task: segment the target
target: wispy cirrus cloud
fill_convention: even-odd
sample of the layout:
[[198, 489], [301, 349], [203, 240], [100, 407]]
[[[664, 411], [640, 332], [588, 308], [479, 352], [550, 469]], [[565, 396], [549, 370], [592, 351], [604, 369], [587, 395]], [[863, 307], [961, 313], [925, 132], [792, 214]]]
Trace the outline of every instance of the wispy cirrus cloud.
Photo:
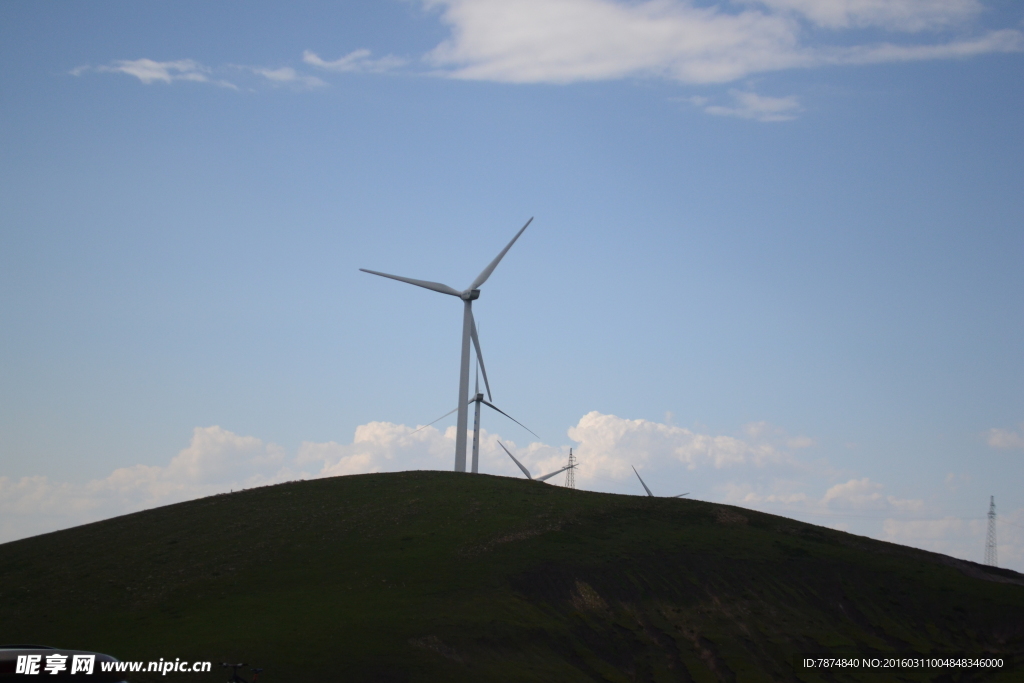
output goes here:
[[796, 96], [774, 97], [762, 95], [749, 91], [730, 89], [728, 93], [731, 100], [731, 105], [714, 104], [709, 97], [695, 96], [682, 99], [712, 115], [734, 117], [767, 122], [779, 122], [793, 120], [803, 109]]
[[[144, 84], [163, 83], [168, 84], [181, 81], [212, 84], [239, 90], [239, 86], [234, 83], [248, 73], [260, 77], [260, 82], [250, 82], [249, 86], [265, 85], [282, 86], [304, 89], [320, 88], [328, 85], [326, 81], [317, 76], [302, 72], [291, 66], [265, 67], [261, 66], [227, 65], [216, 68], [209, 67], [191, 59], [164, 61], [143, 58], [132, 60], [118, 60], [102, 66], [83, 65], [69, 71], [70, 75], [79, 76], [87, 72], [113, 73], [133, 76]], [[394, 69], [406, 63], [403, 59], [390, 55], [379, 58], [372, 58], [369, 49], [357, 49], [333, 61], [327, 61], [310, 51], [304, 51], [302, 59], [303, 63], [324, 71], [339, 73], [354, 73], [359, 72], [378, 73]], [[228, 75], [233, 80], [227, 80], [214, 74]]]
[[[131, 60], [118, 60], [106, 65], [96, 66], [82, 65], [70, 71], [70, 75], [79, 76], [87, 72], [112, 73], [135, 77], [144, 84], [186, 82], [203, 83], [240, 90], [238, 83], [244, 82], [247, 74], [260, 77], [260, 82], [277, 86], [290, 86], [308, 89], [326, 86], [326, 82], [317, 77], [302, 73], [292, 67], [267, 67], [236, 65], [227, 65], [215, 68], [204, 65], [195, 60], [187, 59], [168, 61], [158, 61], [146, 58]], [[249, 86], [259, 85], [250, 79]]]
[[289, 85], [310, 88], [324, 87], [328, 83], [317, 77], [299, 73], [294, 68], [288, 67], [271, 68], [249, 67], [252, 73], [261, 76], [276, 85]]
[[69, 72], [76, 77], [90, 70], [100, 72], [125, 74], [138, 78], [144, 85], [159, 82], [168, 84], [177, 81], [205, 83], [236, 89], [236, 85], [228, 81], [212, 77], [212, 70], [191, 59], [168, 61], [157, 61], [145, 58], [133, 60], [116, 60], [110, 64], [93, 67], [89, 66], [80, 66]]
[[394, 69], [406, 64], [406, 60], [392, 55], [387, 55], [378, 59], [371, 58], [371, 51], [367, 49], [357, 49], [333, 61], [326, 61], [313, 52], [308, 50], [304, 51], [302, 59], [304, 63], [330, 71], [346, 73], [357, 72], [371, 72], [378, 73]]
[[969, 20], [981, 12], [983, 8], [979, 0], [745, 0], [747, 5], [764, 7], [773, 11], [791, 13], [817, 26], [834, 29], [877, 27], [893, 31], [908, 31], [913, 32], [945, 28]]

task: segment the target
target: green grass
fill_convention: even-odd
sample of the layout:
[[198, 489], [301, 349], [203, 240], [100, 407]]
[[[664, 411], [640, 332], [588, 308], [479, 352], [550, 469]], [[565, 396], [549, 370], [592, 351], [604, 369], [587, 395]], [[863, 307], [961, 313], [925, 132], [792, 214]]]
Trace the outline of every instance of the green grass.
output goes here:
[[[0, 642], [30, 642], [105, 652], [124, 660], [175, 659], [249, 662], [265, 668], [264, 681], [671, 681], [1022, 680], [1017, 673], [925, 672], [804, 671], [793, 666], [800, 654], [991, 653], [1009, 659], [1024, 659], [1024, 576], [760, 513], [695, 501], [578, 492], [516, 479], [440, 472], [407, 472], [296, 482], [174, 505], [0, 545]], [[168, 679], [225, 680], [219, 668], [210, 676], [170, 674]]]

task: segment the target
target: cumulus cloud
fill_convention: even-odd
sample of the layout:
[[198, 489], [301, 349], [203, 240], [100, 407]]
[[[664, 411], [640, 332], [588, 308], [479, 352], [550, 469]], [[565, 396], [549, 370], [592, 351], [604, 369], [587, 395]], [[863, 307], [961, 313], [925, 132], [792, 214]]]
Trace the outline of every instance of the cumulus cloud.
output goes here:
[[813, 483], [806, 480], [782, 479], [776, 478], [767, 487], [731, 482], [721, 487], [726, 500], [735, 504], [752, 507], [781, 506], [789, 512], [825, 517], [854, 513], [901, 514], [922, 512], [925, 502], [917, 499], [905, 499], [885, 494], [883, 485], [868, 478], [851, 479], [832, 485], [820, 496], [810, 495], [803, 490]]
[[996, 428], [991, 428], [986, 435], [986, 440], [989, 446], [993, 448], [1006, 450], [1011, 449], [1020, 450], [1024, 450], [1024, 436], [1019, 432]]
[[787, 463], [791, 457], [768, 440], [764, 440], [763, 423], [758, 423], [751, 433], [753, 439], [744, 440], [733, 436], [700, 434], [685, 428], [639, 419], [631, 420], [594, 411], [582, 417], [577, 425], [568, 430], [569, 437], [580, 444], [577, 451], [581, 464], [577, 477], [584, 482], [593, 478], [623, 479], [633, 476], [631, 466], [641, 467], [645, 464], [679, 462], [691, 470], [704, 466], [722, 468], [748, 464], [756, 466]]
[[370, 57], [371, 51], [367, 49], [357, 49], [333, 61], [326, 61], [313, 52], [308, 50], [303, 52], [303, 62], [326, 70], [338, 72], [381, 72], [393, 69], [405, 64], [405, 60], [395, 56], [389, 55], [376, 59]]

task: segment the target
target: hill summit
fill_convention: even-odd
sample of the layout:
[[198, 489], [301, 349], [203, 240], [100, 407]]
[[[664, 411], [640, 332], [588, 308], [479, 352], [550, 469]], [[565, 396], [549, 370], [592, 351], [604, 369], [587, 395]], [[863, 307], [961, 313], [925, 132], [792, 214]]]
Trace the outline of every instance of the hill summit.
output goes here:
[[[213, 660], [212, 674], [177, 676], [188, 681], [225, 680], [220, 662], [247, 662], [264, 669], [260, 683], [319, 681], [696, 681], [1021, 680], [1011, 667], [1024, 655], [1024, 575], [747, 510], [706, 502], [591, 493], [496, 476], [420, 471], [293, 482], [181, 503], [0, 545], [0, 642], [40, 644], [109, 653], [122, 660]], [[1002, 670], [923, 671], [808, 670], [797, 665], [803, 656], [875, 657], [953, 654], [1000, 656], [1008, 663]], [[172, 680], [176, 675], [138, 674], [131, 681]]]

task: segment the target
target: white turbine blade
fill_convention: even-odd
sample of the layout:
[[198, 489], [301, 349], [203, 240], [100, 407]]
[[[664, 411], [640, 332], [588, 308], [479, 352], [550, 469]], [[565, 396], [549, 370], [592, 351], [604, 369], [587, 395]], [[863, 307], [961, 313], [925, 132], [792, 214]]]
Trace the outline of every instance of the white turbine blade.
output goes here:
[[531, 475], [525, 466], [513, 456], [509, 450], [498, 440], [499, 445], [509, 456], [527, 477], [528, 479], [532, 479]]
[[469, 287], [469, 291], [479, 288], [487, 280], [504, 256], [531, 222], [533, 219], [532, 216], [504, 249], [499, 254], [478, 276]]
[[506, 413], [487, 401], [483, 401], [481, 402], [500, 413], [516, 423], [528, 431], [540, 440], [541, 437], [535, 433], [523, 424], [516, 420]]
[[452, 295], [457, 297], [461, 297], [461, 292], [441, 283], [419, 280], [360, 268], [359, 270], [365, 272], [411, 284], [442, 293]]
[[544, 475], [533, 480], [540, 482], [544, 481], [570, 468], [568, 465], [556, 471], [549, 474]]
[[654, 497], [653, 494], [642, 479], [639, 474], [635, 469], [635, 467], [633, 467], [635, 473], [647, 493], [649, 497]]
[[681, 494], [679, 494], [673, 497], [677, 498], [680, 498], [689, 495], [689, 492]]
[[481, 348], [475, 323], [475, 317], [474, 319], [470, 313], [472, 326], [471, 327], [471, 336], [476, 352], [478, 363], [478, 369], [482, 372], [489, 400], [493, 400], [490, 388], [485, 366], [483, 361]]
[[410, 436], [425, 428], [430, 426], [443, 419], [458, 410], [458, 406], [452, 410], [428, 424], [420, 427], [410, 434]]

